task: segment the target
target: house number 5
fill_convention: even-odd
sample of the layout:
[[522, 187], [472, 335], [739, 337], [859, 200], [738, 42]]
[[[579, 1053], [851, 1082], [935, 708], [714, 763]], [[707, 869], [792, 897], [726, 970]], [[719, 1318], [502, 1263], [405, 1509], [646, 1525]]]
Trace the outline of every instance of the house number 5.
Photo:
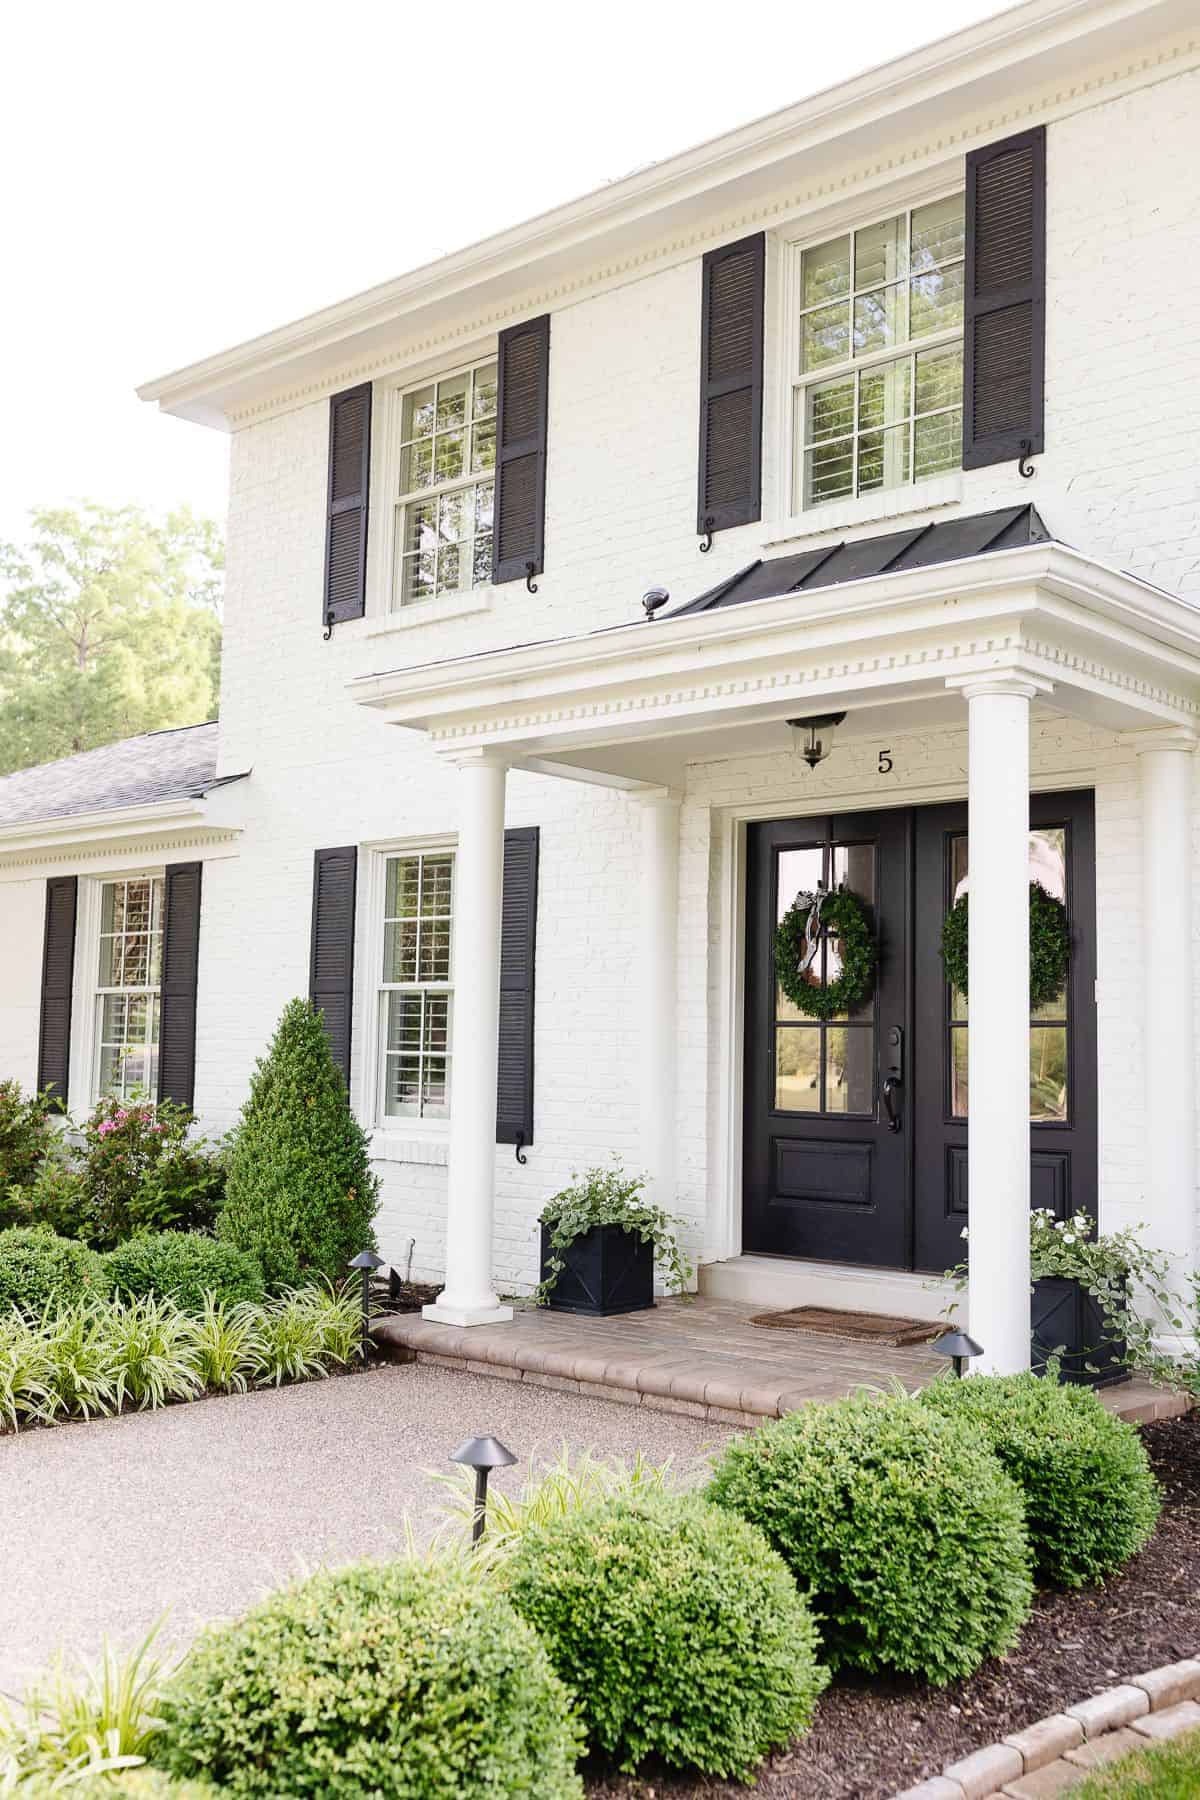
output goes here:
[[893, 771], [893, 760], [890, 749], [881, 749], [878, 755], [878, 774], [885, 775]]

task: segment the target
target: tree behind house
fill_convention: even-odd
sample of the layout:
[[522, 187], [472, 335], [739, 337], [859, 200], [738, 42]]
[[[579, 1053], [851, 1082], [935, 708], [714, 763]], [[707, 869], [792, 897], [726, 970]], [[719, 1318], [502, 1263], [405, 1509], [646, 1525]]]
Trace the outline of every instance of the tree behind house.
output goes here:
[[316, 1272], [340, 1281], [350, 1258], [373, 1243], [372, 1225], [378, 1185], [369, 1163], [369, 1140], [349, 1109], [344, 1079], [333, 1061], [321, 1019], [306, 999], [296, 998], [286, 1006], [266, 1056], [259, 1060], [232, 1142], [224, 1205], [219, 1219], [218, 1234], [258, 1257], [270, 1286], [291, 1285]]
[[0, 774], [85, 751], [142, 732], [202, 722], [217, 715], [221, 631], [219, 614], [224, 553], [218, 526], [183, 509], [157, 524], [138, 507], [112, 508], [85, 502], [31, 513], [31, 541], [24, 547], [0, 544]]

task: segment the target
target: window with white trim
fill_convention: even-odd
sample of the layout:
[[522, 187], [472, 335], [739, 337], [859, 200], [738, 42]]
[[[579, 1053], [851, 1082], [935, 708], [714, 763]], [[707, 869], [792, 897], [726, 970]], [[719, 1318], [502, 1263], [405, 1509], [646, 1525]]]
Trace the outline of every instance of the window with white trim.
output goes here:
[[451, 1080], [453, 995], [451, 961], [454, 860], [452, 851], [433, 850], [387, 856], [385, 867], [382, 965], [379, 1004], [380, 1113], [383, 1121], [396, 1118], [446, 1119], [449, 1115]]
[[95, 1037], [91, 1087], [93, 1099], [110, 1094], [127, 1100], [139, 1094], [153, 1097], [157, 1090], [164, 882], [160, 876], [139, 876], [106, 881], [101, 884], [94, 998]]
[[796, 510], [915, 482], [961, 466], [964, 198], [961, 192], [907, 210], [811, 247], [797, 248], [798, 329], [793, 378], [793, 432], [796, 449]]
[[395, 503], [395, 605], [403, 607], [486, 584], [492, 579], [492, 541], [497, 399], [497, 361], [494, 357], [467, 370], [436, 379], [402, 396], [400, 414], [399, 490]]

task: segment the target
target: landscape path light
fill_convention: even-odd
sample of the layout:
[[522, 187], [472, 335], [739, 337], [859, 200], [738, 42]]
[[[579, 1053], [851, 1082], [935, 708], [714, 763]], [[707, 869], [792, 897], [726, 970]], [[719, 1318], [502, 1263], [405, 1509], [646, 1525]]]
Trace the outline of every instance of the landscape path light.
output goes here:
[[369, 1359], [369, 1337], [371, 1313], [370, 1283], [373, 1273], [383, 1265], [383, 1259], [366, 1249], [352, 1259], [348, 1265], [351, 1270], [361, 1271], [361, 1351], [363, 1366], [367, 1366]]
[[475, 1473], [475, 1484], [471, 1539], [473, 1548], [480, 1542], [485, 1528], [488, 1481], [492, 1469], [514, 1465], [519, 1459], [495, 1437], [485, 1436], [466, 1439], [451, 1455], [450, 1460], [473, 1469]]
[[956, 1377], [961, 1379], [967, 1371], [966, 1364], [971, 1360], [984, 1354], [984, 1348], [964, 1332], [955, 1330], [944, 1334], [933, 1342], [931, 1347], [935, 1352], [952, 1359]]

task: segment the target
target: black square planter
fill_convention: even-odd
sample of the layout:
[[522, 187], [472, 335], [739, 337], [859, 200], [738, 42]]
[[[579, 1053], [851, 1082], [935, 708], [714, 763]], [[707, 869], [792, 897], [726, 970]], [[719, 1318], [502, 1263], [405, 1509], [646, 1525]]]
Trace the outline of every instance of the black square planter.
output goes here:
[[1126, 1344], [1109, 1336], [1102, 1313], [1093, 1295], [1074, 1278], [1043, 1277], [1033, 1282], [1031, 1323], [1032, 1331], [1032, 1368], [1038, 1375], [1045, 1372], [1048, 1357], [1061, 1345], [1060, 1380], [1068, 1384], [1107, 1387], [1129, 1379], [1129, 1372], [1123, 1361]]
[[[653, 1306], [654, 1245], [621, 1226], [606, 1225], [592, 1228], [559, 1252], [565, 1265], [548, 1297], [550, 1309], [599, 1316], [642, 1310]], [[544, 1224], [541, 1229], [541, 1255], [542, 1275], [545, 1279], [550, 1248], [550, 1232]]]

